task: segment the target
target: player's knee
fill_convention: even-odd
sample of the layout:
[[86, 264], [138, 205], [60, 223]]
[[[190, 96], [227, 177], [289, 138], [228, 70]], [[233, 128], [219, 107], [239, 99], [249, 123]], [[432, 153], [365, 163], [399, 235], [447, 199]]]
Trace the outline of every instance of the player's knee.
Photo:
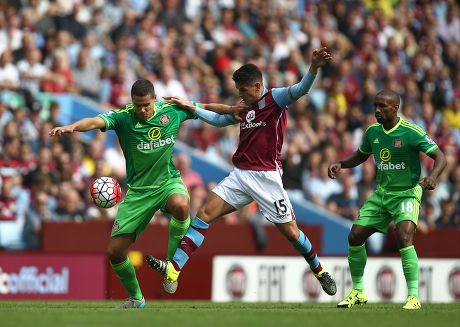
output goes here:
[[187, 198], [180, 198], [175, 201], [171, 207], [171, 212], [176, 219], [181, 220], [186, 220], [189, 215], [189, 202]]
[[177, 207], [173, 215], [176, 219], [181, 220], [185, 220], [188, 218], [189, 214], [189, 208], [188, 203], [185, 205], [181, 205]]
[[359, 234], [352, 230], [349, 234], [348, 237], [348, 241], [349, 245], [354, 246], [358, 246], [363, 244], [364, 242], [360, 236]]
[[114, 247], [109, 246], [107, 249], [106, 254], [112, 264], [115, 264], [123, 262], [126, 258], [126, 254], [118, 249]]
[[398, 234], [397, 235], [397, 240], [399, 248], [404, 248], [412, 245], [412, 235], [411, 235], [408, 233], [400, 233]]

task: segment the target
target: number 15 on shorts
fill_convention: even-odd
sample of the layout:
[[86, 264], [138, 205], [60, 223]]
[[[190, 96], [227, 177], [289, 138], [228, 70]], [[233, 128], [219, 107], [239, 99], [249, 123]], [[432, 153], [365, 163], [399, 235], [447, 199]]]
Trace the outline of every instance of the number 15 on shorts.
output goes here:
[[286, 204], [285, 203], [285, 199], [281, 199], [281, 200], [274, 201], [274, 204], [276, 212], [279, 216], [280, 214], [282, 215], [287, 213], [288, 209]]

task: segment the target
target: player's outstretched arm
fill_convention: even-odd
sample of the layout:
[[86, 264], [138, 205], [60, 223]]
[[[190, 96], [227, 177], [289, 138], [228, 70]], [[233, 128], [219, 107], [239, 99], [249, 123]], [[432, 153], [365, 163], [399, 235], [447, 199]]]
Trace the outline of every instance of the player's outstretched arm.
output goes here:
[[[230, 114], [238, 117], [241, 112], [248, 108], [247, 104], [242, 103], [235, 105], [229, 105], [214, 103], [201, 103], [201, 107], [207, 110], [220, 114]], [[192, 113], [195, 113], [196, 107], [193, 103], [187, 100], [181, 98], [177, 96], [166, 96], [162, 97], [169, 102], [172, 102], [186, 109]]]
[[357, 150], [349, 156], [343, 160], [342, 161], [333, 163], [328, 166], [328, 175], [331, 179], [335, 179], [336, 178], [336, 174], [343, 168], [353, 168], [366, 161], [370, 155], [369, 154], [365, 154]]
[[319, 68], [332, 59], [331, 55], [326, 47], [318, 49], [314, 49], [312, 57], [312, 62], [308, 72], [303, 76], [302, 80], [298, 83], [289, 87], [275, 88], [272, 89], [272, 92], [274, 99], [278, 105], [282, 108], [289, 104], [293, 103], [297, 100], [304, 95], [309, 93], [312, 87], [316, 77]]
[[447, 162], [444, 154], [439, 148], [428, 155], [435, 161], [433, 168], [431, 172], [428, 176], [421, 179], [419, 185], [425, 190], [432, 190], [436, 188], [437, 184], [437, 180], [439, 176], [442, 172], [446, 166]]
[[302, 80], [298, 83], [290, 87], [289, 90], [291, 98], [297, 100], [302, 96], [310, 92], [310, 90], [313, 84], [319, 69], [321, 67], [327, 62], [331, 61], [332, 57], [327, 48], [323, 47], [324, 48], [316, 49], [314, 50], [312, 56], [312, 62], [309, 69], [308, 73], [303, 76]]
[[104, 128], [106, 127], [104, 120], [101, 117], [97, 116], [96, 117], [86, 118], [80, 120], [69, 125], [56, 127], [52, 129], [49, 133], [50, 136], [60, 136], [65, 133], [81, 132], [85, 132], [90, 130]]
[[230, 105], [220, 104], [214, 103], [202, 104], [202, 107], [207, 110], [222, 115], [233, 115], [233, 116], [237, 121], [242, 121], [241, 114], [243, 111], [249, 108], [250, 107], [242, 102], [238, 103], [240, 104], [234, 105]]
[[217, 127], [221, 127], [230, 125], [238, 123], [242, 119], [237, 115], [248, 106], [241, 104], [232, 106], [221, 104], [212, 103], [208, 104], [201, 104], [201, 108], [196, 106], [192, 103], [187, 100], [174, 96], [168, 96], [163, 98], [167, 100], [167, 101], [172, 102], [180, 106], [185, 109], [194, 114], [202, 120], [212, 125]]

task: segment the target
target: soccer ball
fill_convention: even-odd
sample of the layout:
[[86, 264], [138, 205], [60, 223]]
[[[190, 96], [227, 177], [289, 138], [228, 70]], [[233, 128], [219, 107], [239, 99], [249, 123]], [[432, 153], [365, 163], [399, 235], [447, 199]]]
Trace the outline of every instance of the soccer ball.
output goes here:
[[100, 208], [110, 208], [116, 205], [120, 201], [121, 197], [121, 189], [119, 184], [114, 178], [110, 177], [100, 177], [91, 184], [90, 191], [91, 200]]

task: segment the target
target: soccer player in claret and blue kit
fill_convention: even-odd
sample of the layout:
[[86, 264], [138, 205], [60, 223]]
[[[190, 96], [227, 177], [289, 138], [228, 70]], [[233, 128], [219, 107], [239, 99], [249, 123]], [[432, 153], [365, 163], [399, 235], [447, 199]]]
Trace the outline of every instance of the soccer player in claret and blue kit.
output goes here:
[[[373, 154], [377, 168], [377, 188], [360, 209], [359, 217], [354, 222], [348, 237], [349, 245], [348, 261], [353, 285], [352, 289], [343, 301], [337, 304], [341, 308], [347, 308], [367, 303], [367, 297], [363, 285], [364, 270], [367, 259], [365, 240], [375, 232], [386, 232], [391, 221], [395, 224], [396, 236], [402, 260], [402, 266], [408, 290], [408, 297], [403, 309], [420, 309], [421, 305], [418, 296], [418, 258], [413, 244], [413, 240], [418, 220], [422, 190], [433, 190], [436, 186], [436, 182], [446, 165], [446, 160], [444, 154], [420, 126], [403, 119], [397, 115], [400, 104], [400, 99], [398, 94], [390, 90], [382, 90], [375, 96], [374, 107], [377, 123], [368, 127], [364, 135], [362, 143], [358, 150], [342, 161], [329, 165], [328, 174], [330, 178], [336, 178], [336, 174], [343, 168], [353, 168], [364, 162]], [[434, 165], [429, 175], [421, 179], [420, 151], [434, 159]]]
[[[180, 241], [190, 226], [189, 207], [189, 194], [172, 159], [173, 147], [176, 141], [180, 125], [184, 120], [199, 118], [202, 112], [207, 113], [207, 109], [225, 112], [238, 111], [247, 106], [242, 105], [232, 106], [217, 104], [205, 104], [190, 102], [189, 104], [195, 108], [193, 113], [182, 109], [172, 102], [157, 102], [153, 84], [147, 80], [136, 80], [131, 89], [132, 102], [121, 108], [94, 117], [82, 119], [70, 125], [54, 128], [49, 132], [50, 136], [60, 136], [65, 133], [82, 132], [98, 129], [105, 131], [111, 129], [115, 131], [126, 160], [127, 182], [129, 189], [119, 207], [112, 229], [107, 252], [111, 265], [130, 297], [116, 308], [141, 308], [145, 306], [145, 301], [138, 283], [134, 268], [127, 255], [129, 247], [134, 243], [150, 222], [156, 211], [160, 210], [171, 217], [169, 229], [168, 258], [172, 258]], [[238, 121], [232, 114], [215, 114], [211, 123], [219, 127], [232, 124]], [[165, 278], [163, 287], [167, 293], [174, 293], [178, 282], [170, 282]]]
[[[311, 66], [300, 82], [290, 87], [268, 89], [263, 86], [262, 73], [254, 64], [245, 64], [233, 73], [233, 79], [241, 99], [248, 107], [240, 112], [241, 121], [240, 126], [239, 145], [233, 157], [234, 170], [214, 188], [192, 222], [187, 232], [171, 260], [163, 260], [147, 255], [146, 259], [152, 268], [164, 275], [170, 281], [176, 281], [180, 272], [191, 255], [202, 243], [211, 222], [222, 216], [237, 210], [250, 203], [256, 201], [262, 213], [267, 220], [275, 224], [279, 231], [291, 242], [293, 246], [305, 259], [326, 293], [332, 295], [336, 293], [336, 284], [328, 272], [322, 266], [312, 245], [306, 235], [298, 228], [290, 201], [282, 183], [282, 170], [280, 156], [287, 120], [287, 105], [296, 101], [302, 96], [308, 93], [312, 86], [319, 68], [332, 59], [326, 48], [313, 50]], [[179, 98], [171, 98], [174, 102], [183, 106], [193, 112], [195, 108]], [[212, 112], [207, 119], [212, 122]]]

